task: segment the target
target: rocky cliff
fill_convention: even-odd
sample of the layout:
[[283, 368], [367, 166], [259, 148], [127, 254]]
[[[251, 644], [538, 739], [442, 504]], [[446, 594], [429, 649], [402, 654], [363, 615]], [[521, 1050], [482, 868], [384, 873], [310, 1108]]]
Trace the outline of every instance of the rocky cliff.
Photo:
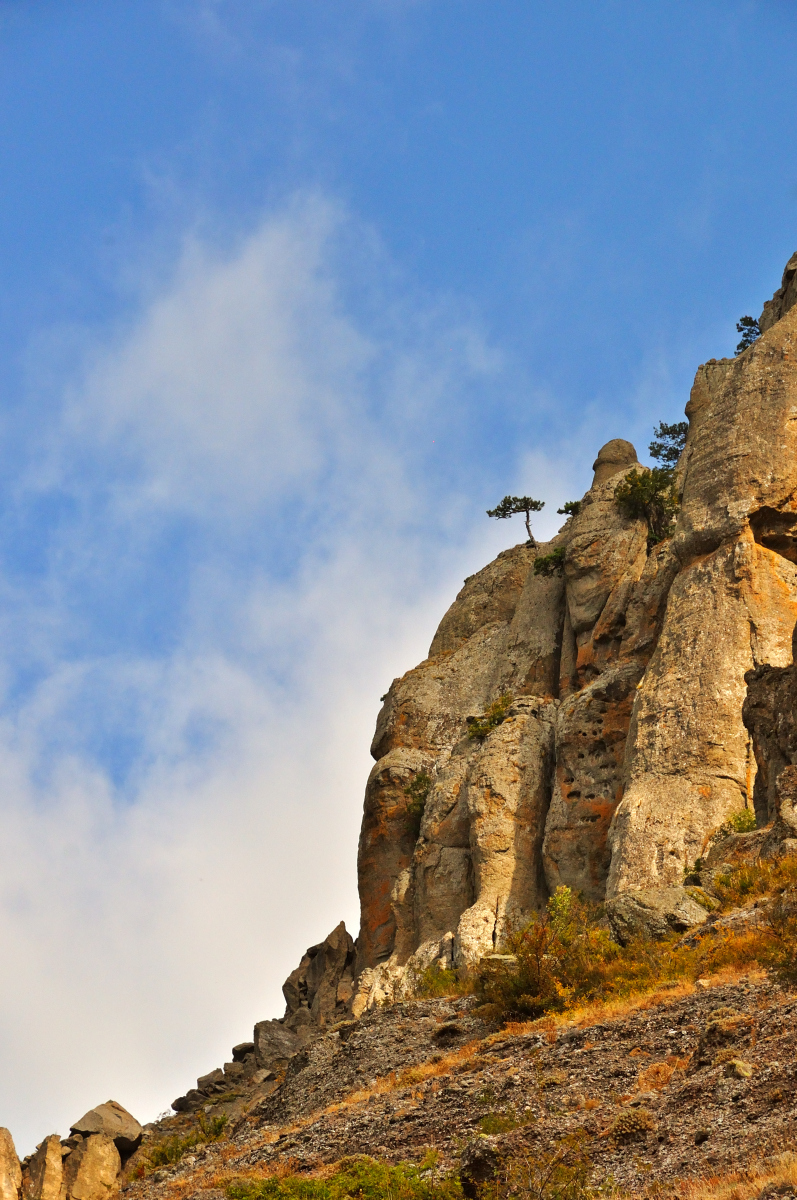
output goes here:
[[[788, 667], [797, 603], [797, 254], [788, 262], [781, 287], [763, 311], [760, 339], [735, 359], [712, 360], [699, 368], [686, 410], [689, 431], [677, 470], [679, 511], [673, 537], [649, 549], [646, 522], [625, 517], [613, 497], [617, 485], [637, 463], [633, 445], [618, 438], [602, 448], [594, 465], [595, 477], [578, 510], [548, 545], [516, 545], [469, 579], [440, 624], [427, 659], [392, 684], [377, 722], [358, 856], [362, 922], [358, 941], [356, 1010], [407, 993], [416, 974], [434, 961], [448, 967], [473, 962], [497, 946], [508, 921], [520, 921], [562, 883], [615, 906], [623, 895], [660, 893], [669, 905], [689, 900], [673, 895], [710, 835], [732, 811], [754, 807], [760, 822], [771, 820], [779, 801], [769, 792], [742, 712], [748, 671]], [[469, 737], [473, 724], [501, 697], [510, 707], [487, 737]], [[535, 559], [563, 550], [562, 573], [536, 574]], [[411, 783], [427, 781], [420, 827], [413, 820]]]

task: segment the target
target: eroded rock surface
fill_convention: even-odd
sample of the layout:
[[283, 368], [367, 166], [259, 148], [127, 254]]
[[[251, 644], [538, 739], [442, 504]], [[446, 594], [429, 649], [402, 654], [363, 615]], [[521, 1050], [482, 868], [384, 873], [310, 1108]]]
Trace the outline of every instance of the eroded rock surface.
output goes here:
[[[434, 962], [446, 967], [474, 960], [498, 944], [508, 921], [522, 919], [562, 883], [597, 900], [637, 893], [628, 910], [664, 911], [711, 834], [735, 810], [752, 807], [757, 770], [756, 811], [761, 822], [789, 805], [774, 798], [775, 766], [768, 776], [742, 718], [747, 671], [787, 667], [797, 608], [797, 254], [762, 319], [763, 336], [735, 360], [711, 361], [699, 369], [686, 411], [690, 427], [676, 475], [681, 505], [673, 537], [650, 548], [646, 521], [627, 518], [614, 500], [617, 485], [632, 468], [642, 471], [631, 443], [615, 438], [598, 452], [592, 486], [556, 538], [544, 546], [518, 545], [467, 581], [432, 641], [429, 658], [393, 684], [379, 716], [372, 751], [377, 761], [368, 781], [358, 863], [362, 914], [357, 950], [358, 991], [354, 1009], [403, 994], [411, 978]], [[468, 726], [504, 694], [513, 697], [507, 719], [481, 739], [468, 739]], [[420, 828], [410, 819], [407, 787], [420, 776], [431, 780]], [[535, 558], [563, 550], [562, 573], [534, 574]], [[681, 907], [699, 920], [688, 897]]]
[[111, 1200], [118, 1195], [120, 1184], [121, 1159], [113, 1138], [103, 1134], [96, 1134], [90, 1137], [76, 1139], [77, 1143], [65, 1159], [63, 1174], [63, 1191], [70, 1200]]
[[22, 1171], [11, 1134], [8, 1129], [0, 1127], [0, 1200], [18, 1200], [22, 1179]]
[[59, 1200], [62, 1191], [63, 1177], [62, 1161], [64, 1153], [61, 1140], [56, 1133], [47, 1137], [38, 1146], [35, 1153], [25, 1161], [22, 1183], [22, 1195], [25, 1200]]

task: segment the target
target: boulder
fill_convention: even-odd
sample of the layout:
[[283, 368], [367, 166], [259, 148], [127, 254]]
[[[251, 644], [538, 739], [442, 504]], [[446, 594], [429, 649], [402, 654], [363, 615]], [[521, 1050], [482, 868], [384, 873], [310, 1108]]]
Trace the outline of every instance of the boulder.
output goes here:
[[20, 1164], [11, 1135], [8, 1129], [0, 1127], [0, 1200], [18, 1200], [22, 1181], [22, 1173]]
[[499, 1173], [501, 1162], [501, 1155], [491, 1139], [483, 1135], [466, 1146], [462, 1153], [459, 1172], [462, 1191], [469, 1200], [478, 1200], [487, 1185], [494, 1181]]
[[80, 1140], [78, 1144], [65, 1158], [62, 1191], [65, 1200], [112, 1200], [118, 1194], [120, 1185], [121, 1161], [119, 1152], [112, 1137], [101, 1133], [97, 1133]]
[[291, 1057], [301, 1046], [300, 1040], [295, 1033], [278, 1020], [265, 1020], [255, 1024], [254, 1033], [255, 1056], [258, 1067], [263, 1068], [270, 1068], [274, 1063]]
[[708, 911], [700, 905], [686, 887], [671, 887], [659, 889], [648, 888], [622, 894], [607, 902], [607, 915], [614, 935], [623, 946], [633, 937], [640, 935], [655, 939], [661, 939], [675, 932], [685, 932], [691, 928], [704, 924], [708, 918]]
[[71, 1127], [71, 1133], [85, 1136], [100, 1134], [110, 1137], [121, 1155], [126, 1158], [137, 1149], [141, 1142], [143, 1134], [143, 1128], [137, 1120], [115, 1100], [109, 1100], [86, 1113], [82, 1118]]
[[62, 1191], [63, 1173], [62, 1164], [63, 1150], [59, 1135], [53, 1134], [44, 1139], [39, 1145], [31, 1158], [26, 1161], [22, 1183], [22, 1200], [59, 1200]]
[[219, 1091], [223, 1091], [226, 1087], [224, 1071], [217, 1067], [216, 1069], [197, 1079], [197, 1090], [204, 1095], [207, 1096]]

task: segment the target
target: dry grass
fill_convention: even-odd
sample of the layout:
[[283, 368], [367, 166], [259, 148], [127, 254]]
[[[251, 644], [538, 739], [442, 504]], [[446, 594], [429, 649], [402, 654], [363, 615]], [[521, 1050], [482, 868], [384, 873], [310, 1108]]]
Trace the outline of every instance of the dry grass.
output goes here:
[[739, 907], [756, 898], [775, 896], [797, 885], [797, 854], [776, 859], [757, 860], [749, 863], [742, 863], [730, 872], [722, 875], [715, 875], [712, 886], [720, 900], [723, 910]]
[[720, 1175], [707, 1175], [680, 1182], [679, 1191], [684, 1200], [752, 1200], [768, 1185], [788, 1184], [797, 1187], [797, 1155], [792, 1151], [787, 1151], [768, 1160], [751, 1164], [748, 1168]]

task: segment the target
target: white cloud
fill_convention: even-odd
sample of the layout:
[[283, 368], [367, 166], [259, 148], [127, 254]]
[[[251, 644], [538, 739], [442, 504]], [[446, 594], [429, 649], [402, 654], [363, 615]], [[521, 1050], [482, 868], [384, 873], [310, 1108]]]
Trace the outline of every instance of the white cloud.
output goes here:
[[[225, 253], [190, 239], [172, 279], [123, 330], [99, 335], [82, 375], [67, 385], [13, 486], [19, 505], [57, 501], [59, 516], [46, 530], [46, 576], [18, 576], [3, 598], [5, 700], [0, 710], [0, 793], [5, 799], [0, 864], [0, 1035], [2, 1116], [23, 1151], [110, 1095], [147, 1120], [248, 1035], [252, 1022], [281, 1011], [280, 984], [309, 942], [322, 938], [342, 916], [356, 933], [356, 840], [377, 698], [394, 676], [420, 658], [463, 573], [483, 564], [496, 533], [486, 521], [468, 549], [462, 495], [450, 496], [418, 450], [429, 417], [454, 423], [461, 415], [463, 390], [501, 367], [469, 319], [447, 302], [431, 308], [392, 291], [377, 323], [344, 302], [335, 244], [359, 234], [345, 214], [316, 197], [290, 204]], [[435, 533], [423, 519], [430, 509], [443, 511]]]

